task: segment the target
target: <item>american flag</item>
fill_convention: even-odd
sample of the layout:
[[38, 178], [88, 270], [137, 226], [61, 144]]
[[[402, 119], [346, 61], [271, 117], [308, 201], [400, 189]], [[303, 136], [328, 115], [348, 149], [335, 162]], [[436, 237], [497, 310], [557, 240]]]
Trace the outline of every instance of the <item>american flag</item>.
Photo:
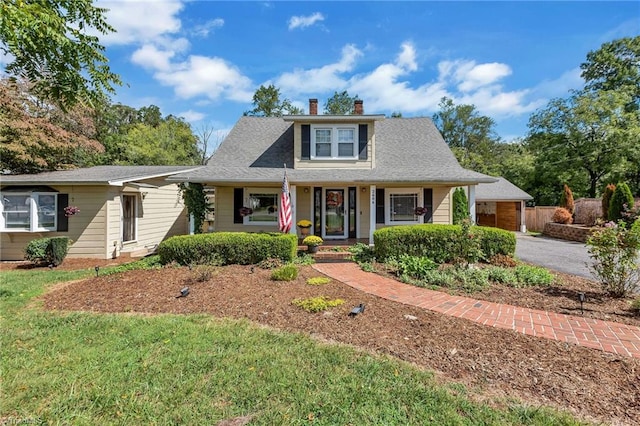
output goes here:
[[287, 233], [291, 230], [292, 224], [292, 209], [289, 189], [289, 185], [287, 175], [285, 170], [283, 182], [282, 186], [281, 203], [281, 207], [279, 210], [279, 218], [278, 216], [279, 230], [282, 232]]

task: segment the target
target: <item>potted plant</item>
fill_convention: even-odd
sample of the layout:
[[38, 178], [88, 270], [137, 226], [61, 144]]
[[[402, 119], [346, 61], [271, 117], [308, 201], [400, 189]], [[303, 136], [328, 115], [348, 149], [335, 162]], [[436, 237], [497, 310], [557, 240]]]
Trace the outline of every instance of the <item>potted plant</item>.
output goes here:
[[318, 249], [318, 246], [322, 244], [324, 240], [320, 237], [313, 235], [312, 235], [305, 237], [302, 243], [308, 247], [307, 252], [310, 253], [316, 253]]
[[424, 216], [427, 212], [427, 208], [425, 207], [416, 207], [414, 211], [414, 215], [419, 216]]
[[303, 219], [299, 221], [298, 220], [297, 225], [300, 229], [300, 235], [305, 236], [309, 234], [309, 230], [312, 225], [311, 221], [304, 219]]

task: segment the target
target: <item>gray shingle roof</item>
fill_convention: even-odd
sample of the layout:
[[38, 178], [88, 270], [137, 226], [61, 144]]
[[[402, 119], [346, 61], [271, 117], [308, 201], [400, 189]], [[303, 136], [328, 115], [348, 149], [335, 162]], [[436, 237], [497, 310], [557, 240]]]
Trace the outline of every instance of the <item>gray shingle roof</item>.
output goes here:
[[95, 167], [75, 169], [71, 170], [46, 172], [36, 174], [16, 175], [0, 175], [0, 184], [5, 185], [28, 184], [94, 184], [117, 185], [130, 182], [158, 177], [162, 177], [181, 172], [185, 172], [196, 169], [202, 166], [95, 166]]
[[[375, 122], [375, 168], [368, 169], [287, 169], [290, 183], [306, 184], [326, 182], [363, 183], [409, 183], [428, 182], [432, 183], [473, 184], [480, 182], [494, 182], [494, 178], [461, 167], [429, 118], [395, 118]], [[168, 180], [220, 183], [275, 183], [283, 181], [283, 164], [293, 167], [293, 124], [277, 117], [242, 117], [234, 127], [204, 168], [171, 176]]]
[[503, 177], [497, 177], [498, 181], [493, 183], [482, 183], [477, 185], [475, 192], [475, 197], [477, 201], [490, 201], [527, 200], [533, 199], [533, 197]]

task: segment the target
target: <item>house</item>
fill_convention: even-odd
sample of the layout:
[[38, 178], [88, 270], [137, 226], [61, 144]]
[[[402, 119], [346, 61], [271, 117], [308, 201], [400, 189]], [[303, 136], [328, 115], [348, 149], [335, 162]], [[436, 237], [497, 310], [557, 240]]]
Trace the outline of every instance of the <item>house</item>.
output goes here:
[[53, 236], [68, 236], [73, 242], [69, 249], [68, 257], [108, 259], [123, 255], [130, 256], [145, 255], [153, 251], [160, 242], [170, 236], [189, 233], [186, 210], [176, 183], [165, 182], [169, 174], [194, 170], [193, 166], [99, 166], [89, 168], [24, 175], [0, 175], [0, 260], [20, 260], [24, 258], [24, 248], [31, 239]]
[[475, 195], [476, 203], [476, 222], [478, 225], [496, 227], [511, 231], [517, 231], [526, 232], [525, 213], [525, 201], [534, 199], [533, 197], [503, 177], [498, 177], [497, 182], [489, 183], [481, 183], [477, 186]]
[[[242, 117], [209, 160], [207, 167], [169, 177], [170, 182], [197, 182], [216, 189], [214, 231], [237, 231], [266, 232], [277, 230], [279, 201], [285, 170], [289, 181], [294, 223], [305, 218], [313, 223], [311, 232], [326, 240], [354, 238], [373, 240], [373, 231], [380, 227], [431, 222], [447, 224], [452, 222], [452, 189], [459, 186], [468, 186], [472, 201], [476, 184], [495, 182], [494, 178], [462, 168], [429, 118], [386, 118], [382, 115], [364, 115], [362, 101], [356, 100], [354, 115], [317, 115], [317, 98], [309, 101], [309, 114], [278, 117]], [[419, 207], [426, 207], [426, 215], [416, 214]], [[469, 206], [475, 211], [475, 200]]]

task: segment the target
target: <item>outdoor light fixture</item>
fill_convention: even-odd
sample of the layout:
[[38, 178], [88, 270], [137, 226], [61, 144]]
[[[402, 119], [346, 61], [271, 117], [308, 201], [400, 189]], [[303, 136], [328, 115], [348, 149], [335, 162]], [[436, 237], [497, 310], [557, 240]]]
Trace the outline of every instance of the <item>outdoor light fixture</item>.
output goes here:
[[584, 314], [583, 307], [583, 303], [585, 302], [586, 298], [586, 297], [584, 292], [580, 292], [579, 291], [578, 296], [580, 302], [581, 312], [582, 316]]
[[98, 277], [99, 273], [100, 266], [99, 268], [99, 266], [95, 266], [95, 268], [94, 268], [96, 273], [96, 277]]

